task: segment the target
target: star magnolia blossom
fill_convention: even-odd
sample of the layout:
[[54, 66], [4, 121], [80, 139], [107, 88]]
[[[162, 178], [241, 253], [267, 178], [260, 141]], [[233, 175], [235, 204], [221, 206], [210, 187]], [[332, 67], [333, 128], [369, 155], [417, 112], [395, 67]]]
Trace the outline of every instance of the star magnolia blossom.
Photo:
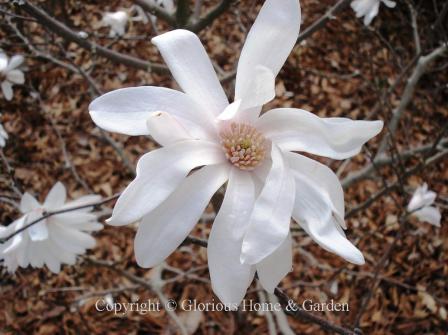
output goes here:
[[24, 60], [23, 56], [19, 55], [14, 55], [9, 61], [6, 54], [0, 52], [0, 76], [1, 88], [4, 96], [6, 100], [10, 101], [13, 97], [13, 93], [12, 86], [15, 84], [23, 84], [25, 80], [23, 72], [19, 68], [22, 64]]
[[[86, 249], [94, 247], [96, 241], [89, 233], [102, 229], [102, 225], [98, 223], [96, 215], [91, 213], [92, 207], [81, 209], [51, 216], [31, 226], [8, 241], [4, 244], [0, 244], [0, 259], [11, 273], [19, 267], [26, 267], [30, 265], [39, 269], [45, 265], [54, 273], [60, 272], [61, 264], [73, 265], [76, 261], [76, 256], [85, 253]], [[0, 237], [4, 238], [42, 216], [43, 212], [61, 210], [86, 205], [100, 200], [101, 196], [93, 195], [84, 196], [72, 201], [66, 202], [66, 190], [63, 184], [59, 182], [53, 186], [42, 205], [34, 197], [27, 193], [22, 196], [20, 207], [23, 216], [6, 227], [0, 226]]]
[[121, 36], [123, 36], [125, 33], [126, 26], [129, 19], [129, 14], [125, 11], [119, 11], [115, 12], [109, 12], [104, 14], [103, 19], [103, 23], [111, 27], [109, 34], [110, 37]]
[[393, 1], [387, 0], [355, 0], [351, 2], [351, 7], [356, 13], [357, 18], [364, 17], [364, 21], [363, 21], [366, 26], [370, 25], [370, 24], [374, 18], [378, 14], [381, 1], [385, 5], [390, 8], [394, 8], [397, 4]]
[[437, 196], [435, 192], [428, 190], [428, 186], [425, 182], [424, 184], [416, 189], [407, 208], [408, 212], [412, 212], [412, 215], [416, 216], [419, 220], [428, 222], [440, 228], [441, 214], [438, 208], [430, 206], [434, 203]]
[[295, 44], [301, 19], [298, 0], [267, 0], [248, 35], [240, 57], [237, 71], [235, 101], [230, 105], [211, 63], [197, 36], [189, 31], [177, 30], [160, 35], [152, 40], [159, 50], [184, 93], [167, 88], [143, 87], [119, 89], [97, 98], [89, 107], [93, 121], [104, 129], [130, 135], [150, 135], [164, 147], [142, 155], [137, 165], [137, 177], [124, 191], [116, 204], [109, 224], [120, 226], [141, 220], [135, 240], [136, 261], [143, 267], [151, 267], [161, 262], [177, 248], [192, 230], [215, 192], [228, 181], [227, 188], [221, 208], [214, 221], [208, 242], [208, 260], [213, 290], [222, 301], [234, 307], [240, 303], [256, 272], [264, 288], [271, 292], [292, 267], [290, 221], [291, 215], [315, 241], [325, 248], [356, 264], [364, 264], [362, 253], [346, 239], [342, 229], [344, 225], [344, 202], [342, 188], [335, 174], [327, 167], [293, 151], [301, 151], [343, 160], [358, 153], [365, 142], [382, 130], [382, 122], [353, 121], [345, 118], [321, 118], [304, 110], [285, 108], [271, 110], [259, 117], [262, 106], [275, 97], [275, 78]]

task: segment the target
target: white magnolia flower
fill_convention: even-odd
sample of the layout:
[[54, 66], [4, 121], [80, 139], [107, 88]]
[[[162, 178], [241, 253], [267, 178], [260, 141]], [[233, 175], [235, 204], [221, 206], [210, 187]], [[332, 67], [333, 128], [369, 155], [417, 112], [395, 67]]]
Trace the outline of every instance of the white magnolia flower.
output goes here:
[[[0, 259], [11, 273], [19, 267], [26, 267], [30, 265], [39, 269], [45, 265], [54, 273], [60, 272], [61, 264], [73, 265], [76, 261], [76, 256], [85, 253], [86, 249], [94, 247], [95, 239], [89, 234], [93, 231], [102, 229], [102, 225], [98, 222], [95, 214], [91, 213], [92, 207], [86, 208], [55, 215], [47, 218], [19, 233], [4, 244], [0, 244]], [[25, 193], [21, 199], [20, 210], [24, 215], [6, 227], [0, 226], [0, 237], [4, 238], [42, 216], [43, 212], [61, 210], [86, 205], [100, 200], [100, 196], [94, 195], [83, 196], [73, 201], [66, 202], [66, 190], [63, 184], [59, 182], [53, 186], [42, 205], [31, 194]]]
[[125, 34], [126, 25], [127, 25], [129, 18], [129, 14], [125, 11], [118, 11], [116, 12], [108, 12], [104, 14], [103, 19], [103, 23], [111, 28], [109, 33], [109, 37], [122, 36]]
[[416, 189], [408, 205], [407, 210], [412, 213], [412, 215], [416, 216], [419, 220], [428, 222], [440, 228], [441, 214], [438, 208], [430, 206], [434, 203], [437, 196], [435, 192], [428, 190], [428, 186], [425, 182], [424, 184]]
[[6, 143], [7, 138], [8, 140], [8, 135], [2, 124], [0, 122], [0, 147], [4, 147]]
[[381, 1], [385, 5], [390, 8], [394, 8], [397, 4], [393, 1], [389, 0], [355, 0], [351, 2], [351, 7], [356, 13], [357, 18], [364, 17], [364, 25], [369, 26], [374, 17], [378, 14]]
[[13, 93], [12, 86], [15, 84], [23, 84], [25, 81], [24, 74], [19, 68], [22, 64], [24, 60], [23, 56], [19, 55], [15, 55], [10, 60], [5, 53], [0, 52], [0, 77], [1, 87], [3, 94], [6, 100], [10, 101], [13, 97]]
[[355, 121], [345, 118], [321, 118], [304, 110], [288, 108], [273, 109], [260, 116], [261, 107], [275, 97], [275, 78], [296, 43], [301, 19], [298, 0], [267, 0], [248, 35], [239, 60], [236, 82], [235, 102], [229, 103], [205, 50], [197, 36], [189, 31], [177, 30], [161, 35], [153, 39], [183, 92], [159, 87], [140, 87], [120, 89], [97, 98], [89, 107], [92, 118], [100, 128], [129, 135], [151, 135], [163, 148], [152, 151], [141, 157], [137, 165], [137, 177], [124, 191], [116, 204], [109, 224], [120, 226], [141, 220], [135, 240], [135, 252], [138, 265], [151, 267], [161, 262], [179, 246], [193, 228], [215, 192], [228, 181], [225, 197], [212, 227], [208, 245], [208, 260], [213, 290], [224, 303], [238, 305], [257, 271], [262, 284], [270, 293], [292, 267], [290, 221], [291, 215], [315, 241], [325, 248], [356, 264], [364, 264], [363, 254], [345, 238], [343, 190], [335, 174], [327, 166], [292, 151], [301, 151], [338, 159], [345, 159], [359, 153], [363, 144], [382, 130], [382, 122]]

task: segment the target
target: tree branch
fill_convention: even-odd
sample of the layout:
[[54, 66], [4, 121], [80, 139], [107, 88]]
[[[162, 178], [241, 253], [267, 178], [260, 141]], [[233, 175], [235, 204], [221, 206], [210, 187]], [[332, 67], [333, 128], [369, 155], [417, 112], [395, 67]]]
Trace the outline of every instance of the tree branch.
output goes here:
[[331, 19], [333, 19], [336, 14], [347, 7], [352, 0], [339, 0], [336, 4], [329, 9], [322, 17], [315, 21], [302, 32], [297, 39], [297, 43], [299, 43], [306, 39], [310, 36], [315, 32], [320, 29]]
[[146, 11], [155, 16], [163, 20], [168, 23], [172, 28], [176, 25], [176, 21], [174, 17], [167, 11], [161, 7], [156, 5], [152, 4], [146, 0], [135, 0], [135, 3], [145, 10]]
[[235, 0], [222, 0], [221, 2], [212, 9], [208, 11], [205, 15], [196, 22], [188, 24], [186, 27], [187, 29], [196, 33], [197, 33], [203, 30], [228, 9], [234, 1]]
[[42, 25], [61, 37], [69, 41], [77, 44], [81, 47], [94, 53], [109, 59], [114, 62], [124, 64], [124, 65], [140, 69], [162, 73], [166, 73], [168, 71], [167, 67], [161, 64], [151, 63], [132, 56], [126, 55], [107, 48], [90, 41], [87, 39], [83, 38], [76, 32], [57, 20], [53, 18], [47, 13], [45, 11], [26, 0], [15, 2], [15, 4], [18, 8], [23, 10], [36, 19]]
[[394, 109], [392, 118], [388, 126], [389, 133], [385, 135], [379, 147], [377, 156], [380, 156], [385, 150], [387, 146], [388, 142], [394, 135], [398, 127], [401, 118], [404, 112], [411, 101], [418, 83], [420, 79], [426, 72], [429, 66], [439, 57], [446, 53], [448, 49], [448, 44], [443, 44], [429, 54], [427, 55], [420, 56], [417, 62], [417, 64], [412, 74], [408, 80], [398, 107]]

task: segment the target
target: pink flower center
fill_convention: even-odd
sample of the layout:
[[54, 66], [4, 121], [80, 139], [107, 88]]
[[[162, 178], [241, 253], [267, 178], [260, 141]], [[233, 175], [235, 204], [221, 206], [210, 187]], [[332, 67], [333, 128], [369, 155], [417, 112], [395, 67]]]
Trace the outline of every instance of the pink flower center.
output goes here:
[[224, 127], [220, 132], [221, 142], [222, 145], [227, 158], [233, 165], [243, 170], [253, 170], [262, 162], [265, 157], [268, 143], [266, 139], [258, 130], [251, 126], [246, 124], [233, 122]]

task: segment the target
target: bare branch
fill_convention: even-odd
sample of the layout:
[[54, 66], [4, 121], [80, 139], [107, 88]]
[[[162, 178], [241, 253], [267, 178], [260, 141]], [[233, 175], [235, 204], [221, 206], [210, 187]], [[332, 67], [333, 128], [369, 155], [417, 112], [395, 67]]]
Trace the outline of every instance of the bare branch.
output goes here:
[[191, 31], [198, 33], [208, 26], [217, 18], [227, 10], [231, 5], [234, 1], [235, 0], [221, 0], [221, 2], [208, 12], [201, 18], [196, 22], [190, 24], [185, 27]]
[[167, 11], [161, 7], [153, 4], [146, 0], [135, 0], [135, 3], [145, 10], [146, 11], [155, 16], [163, 20], [168, 23], [172, 28], [176, 25], [176, 21], [174, 17]]
[[421, 56], [420, 57], [414, 70], [412, 74], [408, 80], [398, 107], [394, 109], [392, 118], [388, 126], [389, 133], [384, 137], [379, 147], [377, 155], [381, 155], [385, 150], [388, 142], [391, 137], [393, 137], [398, 127], [401, 118], [404, 112], [411, 101], [418, 83], [420, 79], [426, 72], [429, 66], [439, 57], [446, 53], [448, 49], [448, 45], [444, 44], [439, 47], [431, 52], [430, 54]]
[[329, 9], [324, 15], [314, 22], [303, 31], [299, 36], [296, 43], [299, 43], [306, 39], [310, 36], [315, 32], [324, 27], [327, 22], [331, 19], [333, 19], [336, 14], [347, 7], [352, 0], [339, 0], [336, 4]]
[[86, 39], [62, 23], [52, 17], [43, 10], [26, 0], [15, 2], [17, 7], [23, 10], [36, 19], [39, 23], [66, 40], [76, 43], [81, 47], [94, 53], [109, 59], [112, 61], [132, 67], [149, 71], [153, 71], [161, 73], [165, 73], [169, 70], [166, 66], [142, 60], [138, 58], [120, 53], [97, 44]]

